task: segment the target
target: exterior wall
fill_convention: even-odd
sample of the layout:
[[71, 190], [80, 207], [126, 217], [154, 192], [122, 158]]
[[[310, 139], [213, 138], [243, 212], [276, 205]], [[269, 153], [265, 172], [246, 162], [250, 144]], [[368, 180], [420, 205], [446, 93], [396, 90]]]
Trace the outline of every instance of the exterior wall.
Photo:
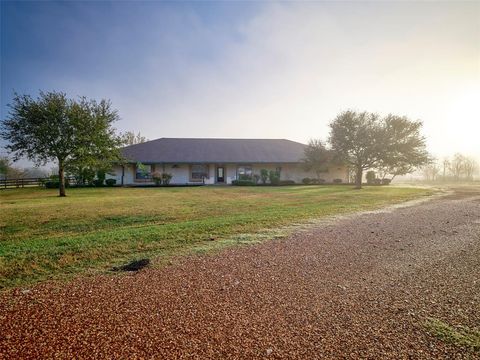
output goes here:
[[[304, 170], [301, 164], [260, 164], [208, 164], [208, 176], [203, 183], [208, 184], [216, 184], [216, 170], [217, 166], [223, 166], [225, 169], [225, 183], [230, 184], [237, 179], [237, 168], [240, 166], [251, 166], [254, 174], [260, 174], [261, 169], [276, 170], [279, 166], [281, 169], [281, 180], [292, 180], [298, 183], [302, 183], [302, 179], [307, 177], [312, 178], [317, 178], [315, 172], [308, 172]], [[154, 171], [162, 172], [164, 171], [173, 175], [171, 180], [171, 184], [195, 184], [199, 182], [190, 181], [190, 164], [155, 164]], [[321, 174], [320, 178], [332, 183], [334, 179], [342, 179], [342, 182], [348, 182], [348, 172], [346, 167], [331, 167], [328, 172]], [[124, 178], [124, 185], [150, 185], [155, 183], [153, 181], [135, 180], [135, 164], [125, 165]], [[121, 185], [122, 170], [122, 166], [114, 166], [115, 175], [107, 175], [107, 178], [116, 178], [117, 184]]]
[[[312, 178], [317, 178], [317, 174], [312, 171], [309, 172], [304, 170], [303, 166], [300, 164], [286, 164], [283, 166], [281, 166], [281, 180], [292, 180], [298, 183], [302, 183], [302, 180], [307, 177]], [[346, 167], [331, 166], [328, 171], [320, 174], [320, 179], [323, 179], [327, 182], [333, 182], [334, 179], [340, 179], [344, 182], [348, 182], [348, 172]], [[277, 168], [275, 166], [273, 169]]]
[[118, 165], [115, 165], [112, 170], [112, 173], [107, 173], [106, 175], [106, 179], [114, 179], [116, 180], [116, 184], [119, 185], [121, 184], [122, 171], [122, 167]]

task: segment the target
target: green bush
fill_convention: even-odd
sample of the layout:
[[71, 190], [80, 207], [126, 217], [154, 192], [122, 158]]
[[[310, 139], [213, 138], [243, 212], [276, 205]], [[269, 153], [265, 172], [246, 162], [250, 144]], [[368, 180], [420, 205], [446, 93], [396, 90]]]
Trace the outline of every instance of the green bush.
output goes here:
[[279, 172], [274, 170], [270, 170], [268, 174], [269, 180], [271, 185], [278, 185], [280, 181], [280, 174]]
[[100, 187], [104, 186], [104, 180], [99, 179], [95, 179], [93, 182], [93, 185], [96, 187]]
[[303, 178], [302, 181], [303, 184], [307, 185], [311, 183], [311, 179], [307, 177], [305, 178]]
[[173, 176], [172, 174], [168, 173], [161, 173], [157, 171], [153, 173], [152, 174], [152, 178], [155, 183], [157, 186], [164, 185], [169, 185]]
[[105, 180], [106, 186], [113, 187], [115, 184], [116, 186], [116, 179], [110, 179], [112, 178], [108, 179]]
[[[45, 187], [45, 188], [52, 189], [57, 189], [60, 187], [60, 183], [59, 176], [57, 175], [52, 175], [47, 179], [45, 179], [42, 181]], [[65, 187], [69, 187], [70, 186], [69, 179], [67, 178], [65, 178]]]
[[54, 181], [48, 180], [44, 182], [45, 187], [49, 189], [57, 188], [58, 190], [59, 186], [59, 181]]
[[377, 178], [375, 178], [373, 182], [374, 185], [381, 185], [382, 181], [381, 179]]
[[256, 174], [253, 174], [252, 179], [256, 185], [257, 183], [258, 185], [258, 183], [260, 179], [260, 175]]
[[98, 170], [96, 175], [97, 175], [98, 184], [99, 183], [101, 183], [102, 186], [106, 178], [106, 172], [102, 170]]
[[254, 186], [256, 185], [254, 181], [250, 180], [233, 180], [232, 183], [232, 185], [241, 186]]
[[240, 173], [238, 180], [245, 181], [253, 181], [252, 177], [251, 175], [241, 174]]
[[260, 178], [263, 184], [267, 184], [266, 183], [269, 177], [269, 171], [266, 169], [261, 169], [260, 172]]
[[162, 183], [162, 176], [163, 174], [157, 171], [156, 171], [151, 174], [152, 178], [157, 186], [160, 186]]
[[336, 184], [344, 182], [341, 180], [343, 179], [336, 178], [338, 179], [333, 179], [333, 183], [337, 183]]
[[381, 182], [382, 185], [389, 185], [391, 183], [391, 179], [382, 179]]
[[163, 186], [164, 185], [169, 185], [171, 180], [173, 177], [173, 175], [169, 173], [162, 173], [161, 178]]

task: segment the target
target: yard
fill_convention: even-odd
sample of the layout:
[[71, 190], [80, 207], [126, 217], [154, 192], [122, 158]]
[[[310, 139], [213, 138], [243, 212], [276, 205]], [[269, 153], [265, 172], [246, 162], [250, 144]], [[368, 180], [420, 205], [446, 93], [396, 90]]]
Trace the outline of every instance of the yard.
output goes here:
[[288, 186], [282, 187], [202, 187], [180, 188], [95, 188], [69, 189], [67, 198], [57, 198], [57, 191], [35, 188], [0, 190], [0, 288], [18, 286], [43, 280], [68, 278], [74, 274], [106, 271], [119, 264], [143, 257], [152, 258], [154, 266], [172, 260], [173, 256], [212, 249], [239, 243], [246, 243], [258, 240], [262, 233], [266, 238], [275, 236], [271, 230], [325, 216], [377, 208], [382, 206], [432, 194], [433, 190], [410, 187], [368, 187], [359, 191], [347, 186]]

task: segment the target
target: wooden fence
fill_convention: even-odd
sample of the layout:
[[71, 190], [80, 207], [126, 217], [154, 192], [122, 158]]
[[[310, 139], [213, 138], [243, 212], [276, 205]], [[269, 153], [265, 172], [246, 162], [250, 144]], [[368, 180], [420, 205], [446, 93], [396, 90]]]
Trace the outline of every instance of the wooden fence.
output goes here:
[[45, 180], [46, 182], [48, 178], [20, 178], [18, 179], [0, 179], [0, 188], [19, 188], [35, 186], [42, 186]]
[[[0, 189], [13, 188], [21, 188], [28, 187], [43, 186], [45, 182], [50, 181], [54, 181], [48, 177], [46, 178], [28, 178], [6, 179], [0, 179]], [[64, 181], [68, 181], [71, 185], [75, 185], [75, 179], [66, 177]]]

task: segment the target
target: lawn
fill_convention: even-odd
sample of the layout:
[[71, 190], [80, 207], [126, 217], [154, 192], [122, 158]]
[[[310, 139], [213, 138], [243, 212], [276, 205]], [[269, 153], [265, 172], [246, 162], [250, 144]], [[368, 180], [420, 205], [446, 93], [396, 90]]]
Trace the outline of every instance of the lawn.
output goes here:
[[36, 188], [0, 190], [0, 288], [23, 285], [47, 279], [67, 278], [74, 274], [107, 270], [126, 261], [143, 257], [155, 258], [154, 264], [161, 263], [175, 255], [188, 253], [195, 249], [216, 248], [234, 243], [232, 239], [292, 224], [335, 214], [371, 209], [431, 194], [432, 190], [409, 187], [367, 187], [360, 191], [348, 186], [290, 186], [286, 187], [197, 187], [175, 188], [95, 188], [69, 189], [66, 198], [59, 198], [56, 191]]

